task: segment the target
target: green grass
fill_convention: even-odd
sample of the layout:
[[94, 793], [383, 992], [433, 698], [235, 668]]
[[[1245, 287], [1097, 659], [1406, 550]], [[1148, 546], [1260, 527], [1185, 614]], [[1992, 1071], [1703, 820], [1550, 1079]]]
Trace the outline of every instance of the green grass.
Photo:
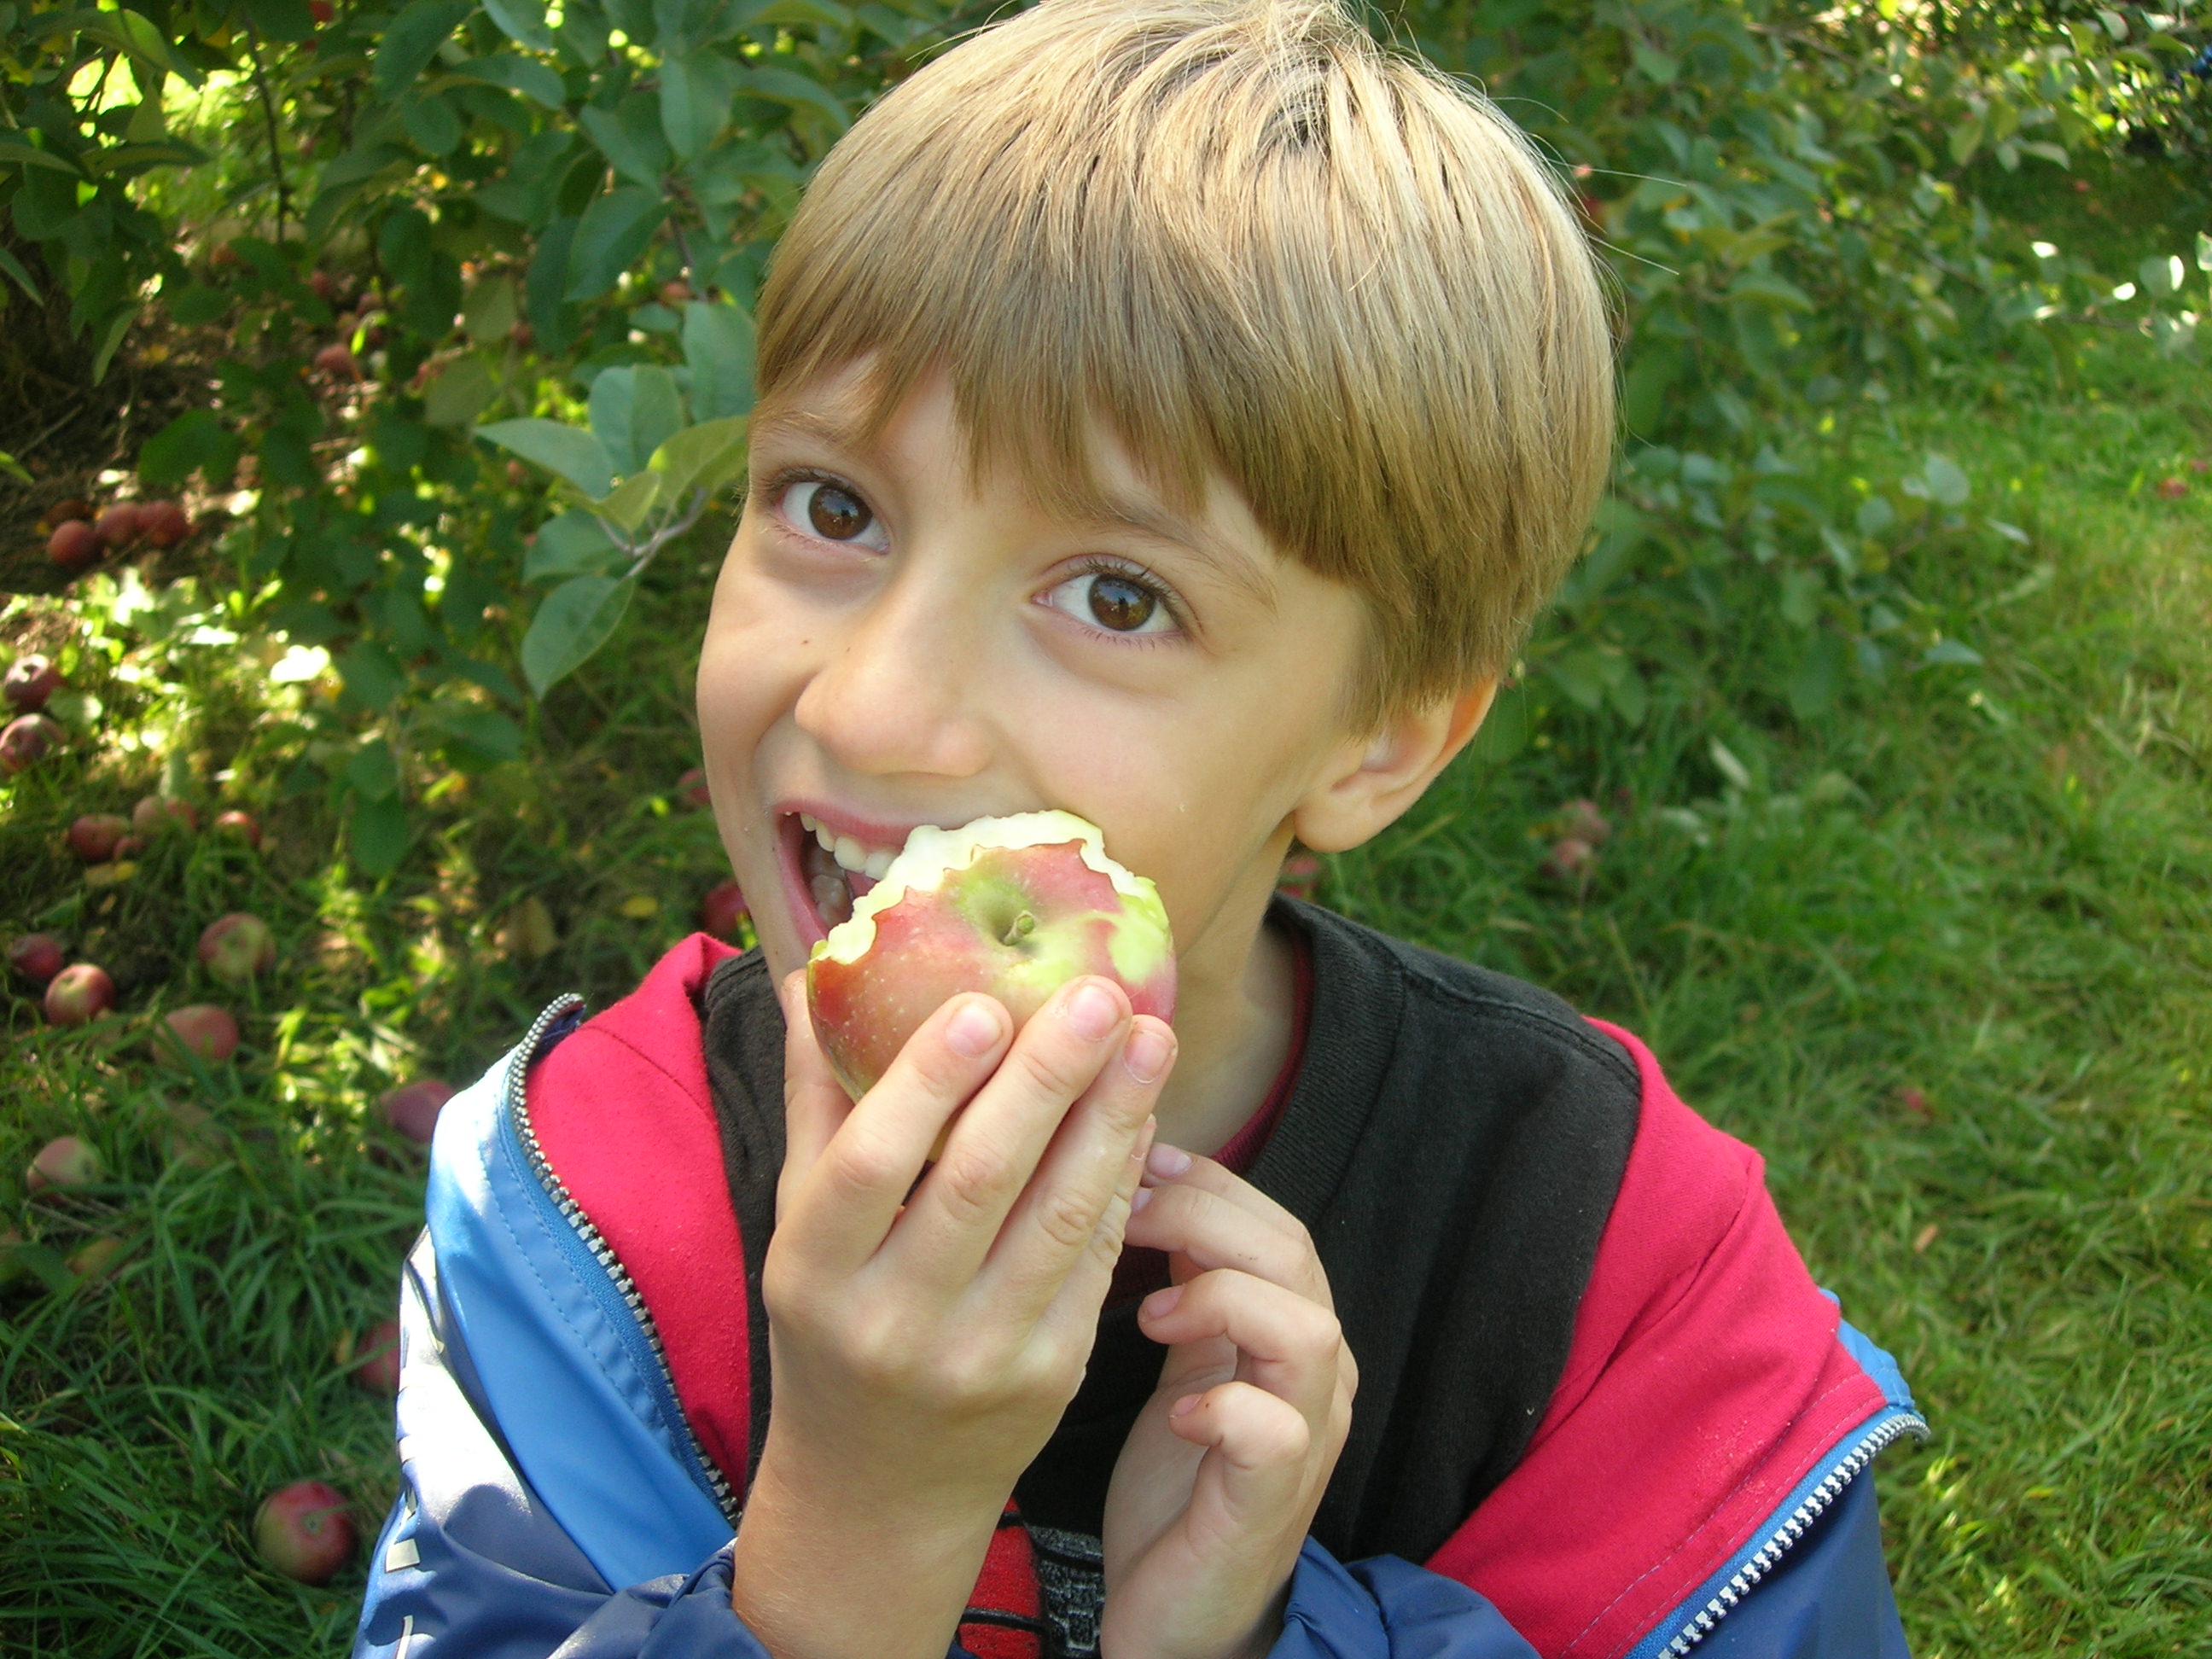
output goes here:
[[[1891, 1563], [1919, 1656], [2202, 1654], [2212, 1615], [2212, 479], [2170, 502], [2152, 486], [2212, 447], [2212, 391], [2203, 371], [2146, 361], [2124, 342], [2099, 349], [2072, 391], [2014, 384], [1999, 402], [1899, 404], [1844, 438], [1806, 436], [1801, 458], [1844, 477], [1893, 477], [1938, 447], [1966, 466], [1977, 510], [2019, 526], [2030, 540], [1932, 543], [1899, 565], [1919, 621], [1975, 646], [1984, 665], [1898, 672], [1801, 725], [1740, 676], [1724, 637], [1698, 672], [1667, 681], [1636, 732], [1555, 712], [1540, 744], [1504, 766], [1461, 765], [1382, 843], [1332, 862], [1322, 898], [1387, 928], [1530, 976], [1648, 1036], [1687, 1099], [1765, 1152], [1778, 1202], [1818, 1276], [1904, 1364], [1936, 1429], [1930, 1445], [1887, 1453], [1881, 1474]], [[542, 760], [435, 784], [435, 839], [383, 890], [348, 878], [312, 761], [302, 769], [294, 691], [271, 690], [254, 644], [191, 643], [216, 611], [19, 602], [1, 623], [15, 646], [67, 645], [107, 738], [0, 798], [0, 928], [64, 931], [125, 979], [125, 1016], [78, 1034], [43, 1029], [27, 998], [10, 1002], [0, 1081], [0, 1220], [27, 1236], [0, 1304], [0, 1650], [40, 1655], [293, 1654], [342, 1648], [358, 1600], [359, 1567], [324, 1592], [298, 1589], [252, 1566], [245, 1532], [261, 1493], [302, 1474], [334, 1480], [373, 1527], [392, 1489], [387, 1411], [348, 1376], [345, 1345], [390, 1310], [398, 1260], [418, 1220], [420, 1163], [375, 1124], [375, 1093], [416, 1071], [473, 1076], [558, 989], [617, 996], [675, 935], [718, 865], [711, 828], [672, 787], [692, 755], [686, 688], [705, 587], [696, 571], [671, 571], [615, 654], [555, 696], [537, 735]], [[149, 1012], [212, 994], [190, 961], [198, 927], [235, 908], [276, 923], [284, 956], [247, 1011], [241, 1063], [191, 1078], [152, 1066], [142, 1036]], [[125, 883], [88, 889], [56, 837], [73, 811], [127, 809], [167, 769], [203, 801], [248, 804], [271, 831], [262, 855], [191, 837], [159, 841]], [[93, 1138], [113, 1177], [75, 1205], [24, 1203], [15, 1170], [59, 1133]], [[1616, 825], [1586, 886], [1561, 887], [1539, 872], [1549, 815], [1587, 794]], [[127, 1242], [111, 1277], [72, 1281], [58, 1260], [97, 1234]], [[534, 897], [558, 936], [543, 957], [519, 951], [512, 917]], [[1716, 738], [1751, 781], [1731, 784]]]

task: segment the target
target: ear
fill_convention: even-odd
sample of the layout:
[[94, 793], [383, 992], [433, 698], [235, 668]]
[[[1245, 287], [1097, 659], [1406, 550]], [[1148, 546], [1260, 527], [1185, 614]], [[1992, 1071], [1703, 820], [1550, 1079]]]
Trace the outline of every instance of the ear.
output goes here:
[[1392, 717], [1380, 730], [1363, 738], [1348, 738], [1333, 756], [1315, 784], [1292, 810], [1291, 821], [1297, 841], [1318, 852], [1340, 852], [1368, 841], [1402, 814], [1474, 735], [1492, 704], [1498, 684], [1495, 676], [1472, 684], [1455, 696]]

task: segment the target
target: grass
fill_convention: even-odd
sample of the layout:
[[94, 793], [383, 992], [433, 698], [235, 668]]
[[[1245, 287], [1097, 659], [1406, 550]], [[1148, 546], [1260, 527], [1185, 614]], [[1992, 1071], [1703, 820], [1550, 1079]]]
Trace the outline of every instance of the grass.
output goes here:
[[[2211, 485], [2166, 501], [2151, 486], [2212, 449], [2212, 396], [2202, 371], [2146, 361], [2120, 341], [2063, 390], [2015, 384], [2001, 401], [1905, 403], [1803, 452], [1843, 475], [1892, 478], [1941, 447], [1967, 468], [1977, 508], [2020, 526], [2028, 541], [1929, 544], [1899, 567], [1921, 616], [1984, 658], [1858, 684], [1830, 714], [1800, 723], [1738, 680], [1724, 640], [1698, 673], [1671, 678], [1634, 732], [1558, 710], [1510, 763], [1456, 767], [1389, 836], [1330, 864], [1322, 897], [1380, 927], [1528, 975], [1648, 1036], [1692, 1103], [1760, 1147], [1792, 1232], [1853, 1320], [1899, 1356], [1936, 1428], [1929, 1446], [1886, 1454], [1881, 1476], [1892, 1567], [1917, 1655], [2201, 1654], [2212, 1613], [2212, 864]], [[530, 763], [435, 784], [434, 838], [381, 890], [352, 879], [295, 718], [307, 689], [270, 684], [272, 659], [213, 601], [81, 585], [76, 605], [17, 601], [2, 623], [15, 648], [63, 648], [106, 739], [15, 784], [0, 817], [0, 928], [64, 931], [124, 981], [124, 1015], [76, 1033], [51, 1030], [16, 997], [0, 1063], [0, 1221], [21, 1231], [0, 1282], [0, 1650], [42, 1655], [294, 1654], [344, 1646], [361, 1570], [313, 1591], [256, 1568], [246, 1530], [262, 1492], [304, 1474], [336, 1481], [373, 1527], [393, 1488], [387, 1408], [349, 1377], [351, 1346], [391, 1308], [398, 1259], [419, 1220], [420, 1161], [377, 1123], [377, 1091], [419, 1072], [473, 1076], [556, 990], [618, 996], [687, 920], [719, 862], [710, 825], [673, 788], [693, 752], [685, 691], [704, 584], [672, 570], [619, 648], [551, 700]], [[198, 927], [236, 908], [270, 918], [284, 954], [248, 1010], [240, 1062], [195, 1075], [156, 1067], [143, 1041], [149, 1014], [214, 994], [191, 961]], [[165, 779], [202, 799], [248, 805], [270, 832], [259, 855], [201, 836], [158, 839], [125, 882], [88, 887], [57, 838], [74, 811], [119, 809]], [[16, 1170], [60, 1133], [94, 1139], [112, 1176], [71, 1205], [22, 1202]], [[1586, 884], [1564, 887], [1540, 873], [1550, 815], [1578, 795], [1602, 802], [1615, 828]], [[64, 1259], [97, 1236], [125, 1246], [106, 1276], [71, 1274]], [[535, 900], [551, 939], [516, 923]]]

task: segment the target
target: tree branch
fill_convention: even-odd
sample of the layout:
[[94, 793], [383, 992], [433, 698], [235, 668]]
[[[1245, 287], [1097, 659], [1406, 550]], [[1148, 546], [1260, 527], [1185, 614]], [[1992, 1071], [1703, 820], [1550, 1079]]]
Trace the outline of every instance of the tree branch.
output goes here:
[[289, 197], [282, 160], [280, 138], [275, 107], [258, 44], [258, 32], [250, 22], [246, 27], [247, 51], [253, 71], [253, 77], [266, 123], [276, 198], [276, 240], [281, 245], [284, 237], [284, 222], [289, 213]]

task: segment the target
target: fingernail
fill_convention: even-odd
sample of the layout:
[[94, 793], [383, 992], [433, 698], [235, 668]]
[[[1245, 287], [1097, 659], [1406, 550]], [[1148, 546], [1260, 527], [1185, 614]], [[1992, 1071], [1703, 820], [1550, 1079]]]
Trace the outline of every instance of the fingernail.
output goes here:
[[1158, 1079], [1165, 1069], [1175, 1050], [1170, 1036], [1152, 1026], [1140, 1026], [1132, 1030], [1123, 1049], [1123, 1063], [1140, 1084], [1150, 1084]]
[[1161, 1317], [1173, 1311], [1183, 1293], [1181, 1286], [1170, 1286], [1155, 1292], [1145, 1299], [1141, 1310], [1145, 1317], [1151, 1319]]
[[947, 1030], [947, 1041], [957, 1052], [971, 1058], [979, 1057], [990, 1050], [998, 1042], [1002, 1030], [998, 1014], [992, 1009], [975, 1002], [963, 1006], [954, 1016]]
[[1133, 1191], [1130, 1202], [1133, 1213], [1140, 1212], [1151, 1203], [1154, 1195], [1154, 1189], [1139, 1186]]
[[1199, 1406], [1200, 1398], [1197, 1394], [1182, 1397], [1170, 1409], [1170, 1417], [1179, 1419], [1187, 1416]]
[[1079, 988], [1066, 1006], [1066, 1017], [1079, 1036], [1093, 1042], [1102, 1038], [1112, 1029], [1120, 1014], [1113, 997], [1097, 984], [1086, 984]]
[[1193, 1162], [1191, 1155], [1169, 1144], [1156, 1142], [1147, 1158], [1147, 1167], [1153, 1175], [1163, 1179], [1178, 1176], [1188, 1170]]

